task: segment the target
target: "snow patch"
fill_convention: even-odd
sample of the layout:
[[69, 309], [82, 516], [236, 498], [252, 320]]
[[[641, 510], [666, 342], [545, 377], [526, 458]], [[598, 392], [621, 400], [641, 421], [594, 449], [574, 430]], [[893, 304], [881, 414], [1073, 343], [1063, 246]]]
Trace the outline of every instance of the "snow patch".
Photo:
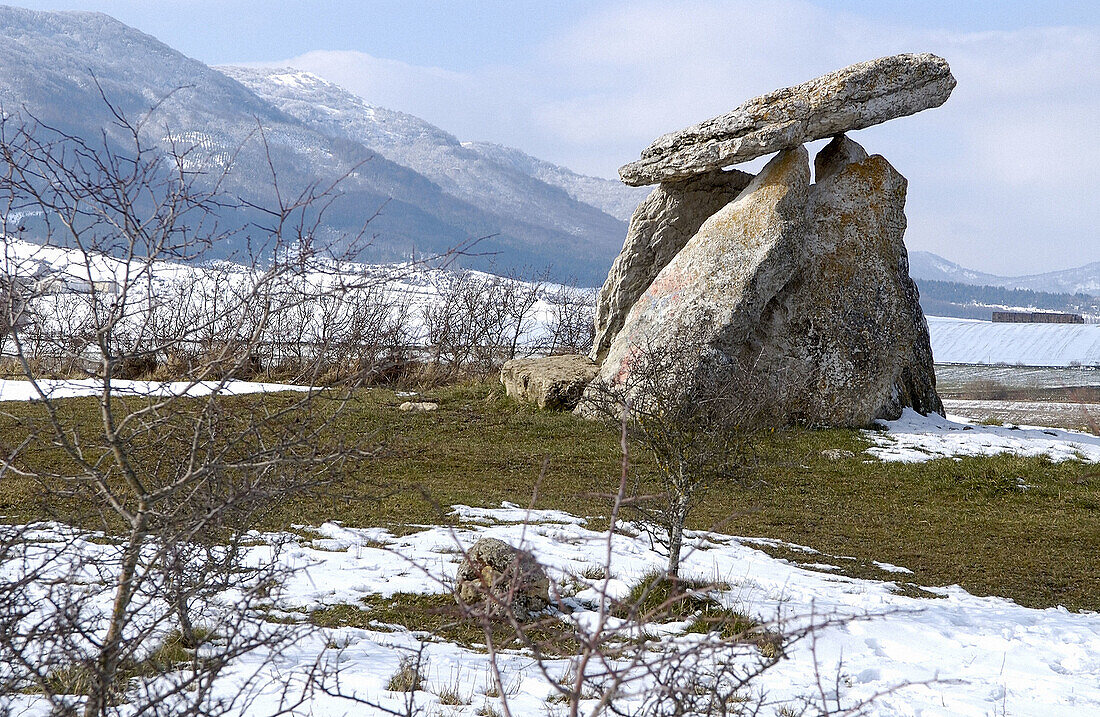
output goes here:
[[907, 407], [897, 421], [877, 421], [886, 431], [863, 431], [873, 444], [866, 452], [884, 461], [918, 462], [939, 458], [955, 458], [965, 456], [989, 456], [1006, 453], [1022, 456], [1044, 456], [1053, 461], [1076, 460], [1100, 463], [1100, 437], [1084, 433], [1052, 428], [1015, 426], [987, 426], [968, 422], [965, 418], [954, 416], [944, 417], [934, 414], [924, 416]]
[[[1100, 710], [1100, 614], [1024, 608], [1004, 598], [973, 596], [958, 586], [927, 588], [942, 599], [921, 599], [898, 595], [892, 582], [850, 578], [793, 565], [750, 547], [760, 540], [694, 532], [683, 566], [685, 574], [721, 581], [730, 588], [717, 594], [722, 601], [766, 621], [781, 620], [788, 626], [848, 617], [820, 627], [815, 640], [792, 644], [784, 658], [753, 685], [776, 703], [818, 693], [818, 671], [845, 706], [879, 695], [861, 715], [1090, 714]], [[582, 519], [556, 511], [528, 511], [507, 503], [498, 510], [454, 506], [459, 526], [435, 527], [400, 537], [379, 529], [352, 529], [329, 522], [315, 529], [323, 544], [296, 537], [277, 557], [300, 569], [291, 579], [284, 602], [276, 606], [283, 615], [395, 592], [436, 593], [445, 591], [459, 563], [458, 545], [467, 547], [481, 537], [494, 537], [529, 550], [544, 564], [556, 585], [575, 578], [610, 551], [612, 576], [569, 598], [575, 611], [559, 618], [591, 625], [604, 583], [612, 593], [624, 593], [630, 582], [662, 565], [665, 558], [651, 549], [647, 539], [589, 531]], [[227, 694], [235, 688], [235, 676], [258, 668], [270, 674], [270, 692], [260, 695], [251, 710], [262, 715], [277, 707], [278, 689], [295, 670], [307, 670], [329, 645], [341, 648], [327, 653], [342, 666], [341, 682], [363, 696], [400, 709], [404, 697], [384, 689], [403, 656], [423, 646], [428, 692], [416, 693], [417, 702], [434, 714], [470, 714], [488, 701], [490, 676], [486, 653], [437, 640], [422, 643], [415, 632], [379, 629], [330, 629], [301, 640], [279, 654], [277, 664], [261, 665], [262, 654], [240, 659], [215, 687]], [[551, 687], [528, 655], [502, 654], [503, 682], [517, 688], [511, 699], [512, 714], [545, 714]], [[312, 715], [377, 714], [326, 695], [316, 695], [299, 713]], [[441, 706], [431, 691], [458, 683], [472, 706]], [[667, 647], [690, 638], [668, 624], [652, 628]], [[30, 538], [48, 540], [73, 532], [61, 526], [38, 525]], [[637, 683], [619, 706], [629, 712], [647, 686]], [[550, 661], [550, 675], [565, 673], [568, 661]], [[105, 551], [109, 547], [90, 541], [80, 543], [82, 551]], [[19, 697], [28, 713], [36, 713], [33, 695]], [[533, 521], [525, 525], [512, 523], [520, 512]], [[254, 548], [256, 560], [268, 558], [263, 545]], [[6, 576], [18, 567], [10, 562], [0, 566]], [[881, 568], [897, 572], [905, 569], [879, 562]], [[753, 660], [750, 653], [732, 659]]]

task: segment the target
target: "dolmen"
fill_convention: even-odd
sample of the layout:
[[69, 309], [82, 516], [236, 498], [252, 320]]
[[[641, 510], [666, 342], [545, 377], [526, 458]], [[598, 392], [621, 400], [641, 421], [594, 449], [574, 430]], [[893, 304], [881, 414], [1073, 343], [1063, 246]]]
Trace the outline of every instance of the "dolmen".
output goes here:
[[[717, 366], [734, 367], [737, 379], [734, 390], [761, 398], [743, 402], [755, 421], [778, 425], [866, 426], [876, 419], [897, 419], [907, 406], [923, 413], [944, 413], [937, 393], [928, 330], [909, 271], [904, 241], [907, 180], [880, 155], [870, 155], [846, 133], [944, 104], [956, 83], [945, 60], [930, 54], [903, 54], [853, 65], [805, 83], [753, 98], [727, 114], [658, 138], [619, 173], [632, 186], [658, 185], [633, 214], [624, 245], [598, 296], [592, 358], [600, 372], [583, 394], [589, 399], [599, 388], [628, 385], [643, 356], [679, 351], [677, 377], [687, 377], [688, 389], [704, 394]], [[772, 158], [756, 176], [728, 167], [773, 153]], [[832, 138], [813, 160], [813, 182], [806, 142]]]

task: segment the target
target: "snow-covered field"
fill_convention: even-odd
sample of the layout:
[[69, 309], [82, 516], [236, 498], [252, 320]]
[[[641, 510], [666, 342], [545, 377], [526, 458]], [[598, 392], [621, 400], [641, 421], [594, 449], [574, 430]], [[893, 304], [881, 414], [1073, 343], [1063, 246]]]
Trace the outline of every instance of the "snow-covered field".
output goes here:
[[929, 316], [927, 318], [933, 354], [936, 363], [959, 364], [998, 364], [1034, 366], [1100, 366], [1100, 324], [1014, 324]]
[[[895, 582], [857, 579], [798, 566], [755, 549], [758, 540], [699, 533], [693, 535], [683, 573], [724, 582], [719, 600], [784, 630], [817, 623], [813, 638], [790, 645], [784, 657], [754, 683], [754, 695], [769, 703], [763, 714], [778, 714], [779, 707], [827, 697], [849, 707], [874, 698], [865, 715], [1060, 715], [1100, 713], [1100, 614], [1024, 608], [1002, 598], [973, 596], [957, 586], [927, 589], [939, 599], [897, 595]], [[400, 538], [379, 529], [349, 529], [332, 522], [316, 527], [317, 539], [297, 538], [278, 558], [297, 568], [281, 606], [289, 614], [396, 592], [439, 593], [452, 580], [459, 558], [455, 550], [487, 535], [527, 548], [546, 566], [554, 584], [565, 585], [601, 559], [608, 535], [589, 529], [582, 520], [557, 511], [526, 511], [507, 504], [495, 510], [455, 506], [459, 527], [432, 527]], [[386, 690], [403, 657], [423, 647], [426, 664], [424, 689], [413, 696], [429, 715], [471, 715], [498, 700], [485, 694], [491, 686], [488, 658], [484, 650], [468, 649], [401, 628], [379, 625], [377, 630], [353, 628], [326, 629], [302, 639], [264, 666], [267, 655], [255, 654], [242, 659], [220, 678], [218, 690], [231, 691], [258, 667], [265, 690], [252, 705], [249, 714], [273, 714], [283, 686], [321, 660], [340, 669], [342, 691], [403, 711], [406, 695]], [[554, 688], [528, 655], [510, 651], [502, 656], [503, 683], [509, 687], [512, 715], [554, 715], [561, 708], [547, 702]], [[616, 533], [611, 542], [611, 577], [605, 591], [612, 596], [665, 560], [645, 540]], [[322, 716], [385, 714], [332, 696], [317, 694], [295, 714]], [[590, 625], [604, 587], [600, 583], [565, 599], [575, 612], [557, 618]], [[635, 684], [617, 705], [627, 713], [642, 706], [647, 690]], [[655, 627], [664, 649], [694, 637], [677, 634], [675, 626]], [[465, 705], [442, 705], [436, 693], [455, 686]], [[16, 714], [39, 714], [35, 697], [26, 695], [14, 706]], [[557, 658], [548, 665], [552, 677], [569, 671], [570, 660]], [[108, 550], [107, 546], [88, 540], [81, 550]], [[730, 659], [755, 660], [750, 647]], [[47, 526], [38, 526], [37, 540], [51, 539]], [[904, 566], [887, 566], [904, 581]], [[256, 559], [265, 559], [265, 547], [258, 546]]]

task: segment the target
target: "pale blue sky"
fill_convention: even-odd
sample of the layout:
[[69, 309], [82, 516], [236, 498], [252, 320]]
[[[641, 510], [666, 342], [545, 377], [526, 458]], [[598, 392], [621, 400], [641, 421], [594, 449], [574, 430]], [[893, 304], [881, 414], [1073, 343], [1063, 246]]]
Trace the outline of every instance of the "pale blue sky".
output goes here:
[[[316, 50], [357, 50], [414, 64], [466, 70], [493, 63], [513, 61], [530, 51], [531, 46], [571, 26], [583, 15], [617, 3], [582, 0], [58, 0], [23, 1], [10, 4], [42, 10], [92, 10], [105, 12], [162, 40], [186, 54], [210, 64], [278, 60]], [[918, 27], [959, 31], [1010, 30], [1033, 26], [1100, 24], [1100, 3], [1093, 0], [930, 0], [821, 0], [816, 6]]]
[[941, 108], [853, 134], [869, 151], [882, 153], [910, 180], [907, 242], [911, 249], [926, 249], [987, 272], [1016, 274], [1063, 268], [1100, 260], [1100, 224], [1094, 186], [1100, 155], [1094, 125], [1100, 113], [1100, 3], [1092, 0], [1031, 2], [832, 0], [685, 0], [460, 2], [443, 0], [324, 2], [280, 0], [25, 0], [14, 4], [40, 9], [88, 9], [106, 12], [209, 64], [246, 62], [297, 66], [338, 82], [375, 104], [417, 114], [464, 139], [501, 142], [586, 173], [611, 176], [656, 136], [728, 110], [747, 98], [861, 60], [904, 51], [931, 51], [948, 59], [960, 84], [953, 97]]

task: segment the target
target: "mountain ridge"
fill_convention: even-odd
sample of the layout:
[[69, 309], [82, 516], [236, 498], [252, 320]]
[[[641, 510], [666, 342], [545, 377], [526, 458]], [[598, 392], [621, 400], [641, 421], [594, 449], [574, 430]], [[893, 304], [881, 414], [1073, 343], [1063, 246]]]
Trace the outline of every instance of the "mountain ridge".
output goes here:
[[[272, 164], [282, 192], [342, 178], [339, 200], [328, 210], [320, 230], [325, 237], [354, 236], [377, 211], [369, 229], [377, 237], [363, 260], [390, 261], [405, 259], [413, 252], [434, 254], [485, 236], [473, 255], [461, 258], [465, 266], [502, 272], [537, 273], [552, 265], [557, 280], [573, 276], [589, 286], [601, 283], [625, 235], [625, 223], [588, 204], [571, 198], [564, 190], [505, 166], [509, 191], [525, 186], [532, 195], [525, 211], [451, 190], [439, 175], [435, 179], [387, 158], [385, 153], [346, 136], [322, 131], [276, 106], [236, 80], [103, 13], [39, 11], [0, 6], [0, 103], [6, 112], [48, 125], [66, 134], [122, 150], [127, 140], [103, 98], [131, 120], [147, 116], [141, 139], [148, 145], [181, 147], [196, 167], [214, 176], [232, 160], [232, 173], [223, 186], [241, 201], [219, 218], [226, 224], [252, 232], [258, 218], [248, 205], [271, 206], [274, 199]], [[431, 140], [469, 152], [469, 166], [498, 163], [462, 147], [456, 138], [443, 133]], [[263, 127], [263, 143], [255, 138], [259, 127]], [[240, 247], [226, 245], [227, 256]]]
[[909, 252], [910, 275], [915, 279], [944, 281], [979, 286], [989, 286], [1063, 294], [1085, 294], [1100, 297], [1100, 262], [1094, 262], [1070, 269], [1009, 277], [971, 270], [931, 252], [916, 250]]
[[[388, 159], [428, 177], [447, 193], [484, 210], [493, 212], [516, 224], [535, 223], [593, 242], [603, 242], [605, 253], [617, 252], [627, 228], [622, 219], [611, 216], [589, 203], [576, 199], [563, 189], [467, 147], [451, 134], [413, 115], [370, 105], [362, 98], [337, 85], [310, 73], [287, 68], [221, 66], [216, 69], [239, 82], [275, 107], [323, 133], [360, 143]], [[505, 222], [506, 231], [514, 225]]]

